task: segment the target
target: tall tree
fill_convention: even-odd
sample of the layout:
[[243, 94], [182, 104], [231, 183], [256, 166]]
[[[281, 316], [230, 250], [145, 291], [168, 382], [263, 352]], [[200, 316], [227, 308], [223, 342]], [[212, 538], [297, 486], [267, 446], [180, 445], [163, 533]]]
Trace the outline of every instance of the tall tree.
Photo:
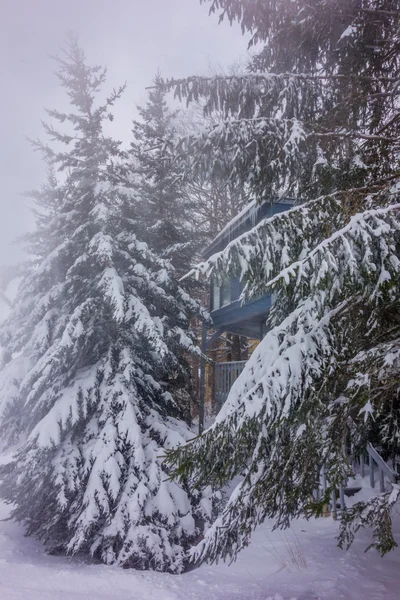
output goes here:
[[186, 380], [189, 369], [181, 353], [194, 351], [193, 338], [188, 331], [188, 310], [198, 311], [197, 305], [176, 285], [170, 264], [156, 255], [139, 237], [131, 187], [125, 187], [119, 164], [124, 159], [118, 143], [103, 133], [104, 120], [113, 118], [110, 111], [123, 90], [115, 90], [103, 103], [96, 101], [105, 81], [105, 70], [87, 65], [82, 51], [72, 39], [64, 56], [58, 59], [60, 82], [70, 100], [71, 112], [48, 111], [48, 117], [65, 126], [61, 129], [48, 124], [44, 127], [54, 147], [36, 141], [35, 145], [60, 173], [58, 182], [52, 174], [48, 185], [34, 195], [37, 208], [37, 228], [27, 242], [36, 262], [27, 267], [9, 317], [0, 329], [0, 341], [4, 349], [3, 374], [10, 380], [8, 364], [15, 353], [27, 359], [27, 371], [21, 383], [17, 381], [1, 428], [28, 435], [11, 462], [2, 469], [1, 495], [13, 505], [12, 516], [25, 524], [27, 531], [43, 540], [49, 548], [69, 552], [85, 551], [107, 563], [179, 573], [185, 566], [185, 550], [210, 515], [211, 498], [170, 481], [162, 459], [165, 450], [193, 435], [182, 419], [182, 409], [165, 382]]
[[[400, 76], [399, 49], [400, 5], [396, 0], [318, 0], [314, 2], [275, 0], [211, 0], [211, 12], [221, 10], [221, 19], [239, 20], [243, 29], [253, 34], [252, 41], [266, 43], [243, 76], [200, 78], [166, 82], [164, 87], [189, 100], [204, 96], [206, 111], [221, 110], [224, 117], [218, 125], [182, 141], [182, 164], [194, 168], [215, 178], [224, 163], [233, 182], [246, 183], [258, 198], [275, 200], [285, 194], [297, 198], [299, 206], [265, 221], [199, 268], [199, 272], [232, 274], [245, 280], [247, 296], [274, 292], [276, 300], [268, 321], [270, 329], [236, 383], [215, 424], [202, 437], [168, 455], [177, 477], [191, 477], [194, 485], [222, 486], [241, 473], [242, 478], [223, 511], [193, 555], [201, 560], [233, 555], [246, 545], [255, 526], [269, 516], [280, 526], [287, 526], [293, 516], [320, 512], [321, 505], [310, 500], [319, 482], [320, 467], [325, 464], [331, 490], [352, 473], [346, 454], [348, 444], [355, 456], [367, 441], [378, 442], [392, 458], [399, 453], [400, 343], [400, 249], [399, 146], [400, 120], [398, 88]], [[391, 492], [357, 504], [342, 521], [341, 544], [349, 543], [360, 526], [373, 525], [375, 546], [383, 553], [393, 548], [390, 512], [398, 498], [398, 487]]]
[[161, 77], [156, 75], [154, 85], [148, 92], [148, 100], [145, 106], [138, 108], [141, 119], [133, 122], [133, 133], [134, 139], [131, 145], [131, 149], [134, 160], [134, 169], [137, 173], [140, 192], [138, 208], [138, 215], [141, 219], [143, 239], [155, 253], [161, 257], [169, 259], [175, 268], [178, 276], [184, 275], [190, 268], [196, 248], [196, 235], [192, 211], [193, 206], [182, 178], [174, 163], [174, 149], [176, 137], [175, 120], [178, 112], [169, 110], [165, 97], [167, 93], [160, 87]]
[[385, 181], [397, 176], [397, 139], [399, 127], [399, 110], [397, 104], [398, 36], [397, 28], [398, 0], [374, 1], [320, 0], [309, 6], [300, 0], [288, 3], [274, 0], [246, 2], [242, 0], [211, 0], [211, 12], [221, 9], [221, 18], [239, 19], [243, 29], [253, 32], [252, 42], [265, 42], [264, 49], [254, 56], [246, 73], [226, 76], [198, 77], [166, 82], [166, 89], [174, 89], [178, 98], [186, 97], [188, 102], [204, 97], [205, 112], [223, 115], [217, 124], [202, 131], [201, 135], [188, 136], [180, 142], [190, 157], [189, 168], [219, 178], [222, 171], [228, 173], [232, 182], [245, 182], [259, 199], [287, 196], [305, 201], [336, 190], [351, 189], [364, 183]]

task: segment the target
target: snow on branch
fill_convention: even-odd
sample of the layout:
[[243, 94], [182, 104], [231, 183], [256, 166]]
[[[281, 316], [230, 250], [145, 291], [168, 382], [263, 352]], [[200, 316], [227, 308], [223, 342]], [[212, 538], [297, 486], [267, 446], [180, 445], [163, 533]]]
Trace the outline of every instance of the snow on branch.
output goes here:
[[[237, 380], [215, 422], [201, 437], [167, 455], [177, 477], [189, 476], [194, 484], [223, 486], [238, 474], [244, 475], [222, 513], [192, 554], [194, 561], [236, 554], [248, 541], [254, 527], [266, 517], [273, 517], [277, 527], [287, 526], [289, 519], [312, 509], [310, 502], [311, 493], [318, 485], [320, 465], [325, 462], [331, 485], [337, 485], [351, 473], [340, 438], [334, 434], [339, 423], [345, 423], [361, 400], [348, 383], [353, 377], [352, 372], [367, 359], [356, 351], [369, 343], [369, 352], [380, 365], [380, 381], [388, 380], [397, 356], [393, 345], [393, 361], [386, 364], [379, 359], [379, 349], [374, 350], [383, 297], [386, 310], [397, 305], [400, 285], [400, 261], [396, 250], [400, 232], [400, 205], [397, 193], [386, 198], [388, 205], [368, 209], [350, 216], [338, 199], [329, 198], [321, 199], [267, 219], [250, 232], [231, 242], [225, 250], [197, 268], [199, 272], [237, 274], [246, 280], [248, 293], [274, 291], [278, 298], [269, 320], [270, 329], [255, 351]], [[359, 331], [354, 324], [354, 315], [364, 315]], [[327, 380], [332, 377], [337, 385], [329, 388]], [[212, 469], [204, 470], [203, 461], [213, 465]], [[336, 402], [341, 389], [344, 401]], [[371, 330], [366, 342], [365, 330]], [[353, 351], [354, 361], [349, 360]], [[319, 218], [315, 219], [317, 207]]]

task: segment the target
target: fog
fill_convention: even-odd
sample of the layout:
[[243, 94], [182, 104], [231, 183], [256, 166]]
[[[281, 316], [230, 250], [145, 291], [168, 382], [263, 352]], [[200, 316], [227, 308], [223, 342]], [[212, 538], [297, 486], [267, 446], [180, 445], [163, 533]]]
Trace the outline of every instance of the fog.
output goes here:
[[21, 195], [25, 190], [35, 188], [43, 179], [44, 170], [39, 156], [33, 152], [26, 137], [34, 138], [42, 135], [41, 119], [45, 118], [44, 107], [61, 107], [65, 101], [54, 73], [56, 66], [50, 55], [58, 54], [68, 31], [76, 32], [90, 62], [108, 66], [108, 85], [112, 87], [127, 81], [127, 90], [115, 110], [114, 136], [126, 143], [130, 140], [130, 123], [135, 114], [135, 105], [145, 102], [146, 90], [158, 68], [165, 78], [208, 73], [211, 68], [227, 67], [246, 54], [246, 39], [242, 36], [239, 25], [219, 24], [217, 15], [208, 16], [209, 4], [200, 6], [199, 0], [0, 0], [0, 46], [1, 84], [0, 111], [2, 142], [0, 166], [1, 184], [0, 241], [0, 266], [21, 260], [21, 249], [12, 241], [32, 226], [26, 199]]

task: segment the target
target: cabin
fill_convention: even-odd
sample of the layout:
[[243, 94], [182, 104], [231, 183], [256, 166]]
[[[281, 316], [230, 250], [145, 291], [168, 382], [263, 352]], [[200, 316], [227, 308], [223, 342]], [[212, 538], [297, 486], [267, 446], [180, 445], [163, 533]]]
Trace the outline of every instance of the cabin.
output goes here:
[[[241, 282], [236, 279], [225, 279], [222, 283], [212, 279], [210, 286], [210, 312], [213, 323], [213, 330], [209, 331], [206, 324], [203, 324], [202, 337], [202, 347], [203, 355], [208, 354], [209, 361], [202, 360], [200, 372], [199, 409], [199, 428], [201, 433], [204, 425], [204, 404], [206, 396], [211, 396], [213, 404], [218, 411], [227, 398], [230, 389], [235, 380], [243, 370], [246, 360], [221, 361], [211, 355], [210, 350], [227, 334], [242, 336], [250, 340], [250, 346], [263, 338], [266, 332], [266, 320], [273, 301], [270, 294], [243, 302], [240, 298], [243, 288]], [[293, 206], [293, 201], [289, 199], [284, 199], [279, 201], [258, 204], [254, 201], [249, 204], [232, 220], [226, 226], [203, 252], [203, 256], [205, 260], [209, 258], [214, 254], [223, 250], [230, 242], [249, 231], [264, 219], [289, 209]]]

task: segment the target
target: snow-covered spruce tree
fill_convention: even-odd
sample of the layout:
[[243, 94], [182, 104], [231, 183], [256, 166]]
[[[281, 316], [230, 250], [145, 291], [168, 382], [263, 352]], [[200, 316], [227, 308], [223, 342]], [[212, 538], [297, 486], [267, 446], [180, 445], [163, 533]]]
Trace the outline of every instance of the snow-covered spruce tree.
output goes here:
[[187, 377], [187, 365], [182, 361], [181, 348], [188, 352], [194, 349], [192, 338], [187, 332], [187, 310], [198, 308], [171, 279], [171, 266], [151, 251], [137, 236], [132, 191], [120, 183], [118, 163], [121, 152], [117, 143], [103, 133], [104, 120], [112, 117], [109, 111], [123, 90], [114, 91], [103, 103], [95, 102], [105, 80], [105, 70], [87, 66], [82, 52], [73, 40], [59, 61], [59, 79], [69, 98], [72, 112], [47, 111], [50, 118], [64, 125], [62, 133], [51, 125], [44, 125], [54, 148], [39, 142], [35, 145], [61, 174], [37, 194], [37, 228], [28, 241], [37, 263], [27, 268], [9, 317], [1, 327], [0, 342], [5, 351], [4, 370], [13, 356], [22, 355], [30, 364], [22, 381], [14, 389], [3, 430], [27, 433], [26, 441], [19, 446], [11, 462], [2, 469], [1, 495], [13, 505], [12, 516], [25, 524], [27, 532], [42, 539], [50, 550], [89, 553], [106, 563], [180, 573], [185, 567], [185, 550], [210, 516], [210, 497], [169, 480], [162, 458], [166, 449], [185, 442], [192, 434], [182, 419], [182, 411], [163, 381]]
[[[181, 142], [183, 165], [213, 176], [226, 161], [232, 181], [245, 182], [259, 200], [295, 196], [300, 206], [267, 220], [228, 246], [226, 250], [198, 268], [199, 273], [240, 276], [246, 283], [245, 296], [272, 292], [276, 299], [268, 321], [269, 330], [234, 386], [215, 424], [199, 439], [170, 453], [168, 459], [177, 478], [190, 477], [194, 486], [212, 485], [219, 489], [239, 473], [243, 478], [232, 494], [227, 505], [192, 556], [198, 561], [236, 555], [248, 542], [253, 528], [269, 516], [281, 527], [300, 514], [319, 514], [323, 504], [312, 501], [312, 493], [318, 485], [321, 466], [325, 463], [331, 490], [351, 473], [346, 449], [356, 454], [369, 441], [380, 444], [389, 457], [400, 453], [400, 249], [399, 144], [400, 117], [398, 101], [399, 63], [399, 3], [394, 1], [319, 0], [314, 3], [259, 0], [212, 0], [211, 11], [221, 10], [221, 16], [240, 21], [244, 30], [252, 31], [254, 42], [265, 42], [265, 47], [253, 60], [244, 76], [200, 78], [166, 82], [164, 87], [191, 101], [204, 96], [207, 111], [221, 110], [225, 118], [200, 136], [189, 136]], [[384, 554], [393, 547], [390, 512], [400, 493], [396, 485], [393, 492], [357, 505], [341, 522], [340, 545], [349, 544], [358, 528], [367, 525], [374, 527], [373, 545]]]
[[[247, 280], [247, 294], [276, 293], [276, 301], [269, 319], [270, 330], [251, 357], [214, 424], [202, 437], [169, 455], [169, 461], [175, 465], [175, 476], [189, 476], [196, 487], [211, 485], [220, 488], [240, 473], [244, 478], [234, 491], [224, 510], [194, 554], [195, 559], [212, 559], [236, 553], [248, 543], [252, 530], [267, 517], [274, 518], [278, 526], [288, 526], [290, 519], [303, 514], [318, 513], [323, 505], [312, 502], [312, 491], [317, 488], [321, 466], [325, 463], [329, 485], [335, 487], [351, 473], [345, 446], [350, 443], [355, 454], [369, 439], [398, 447], [399, 425], [400, 305], [400, 197], [396, 194], [372, 198], [370, 208], [349, 218], [337, 197], [325, 197], [267, 220], [199, 268], [200, 272], [233, 274]], [[385, 538], [377, 537], [376, 546], [383, 552], [392, 548], [393, 540], [385, 529]], [[385, 497], [372, 521], [378, 532], [389, 497]], [[343, 542], [350, 535], [354, 523], [348, 520], [349, 530], [343, 531]]]
[[389, 178], [397, 173], [397, 150], [396, 143], [399, 127], [397, 99], [398, 51], [398, 0], [349, 0], [319, 0], [310, 5], [301, 0], [290, 2], [271, 0], [201, 0], [211, 3], [211, 12], [221, 9], [221, 19], [240, 20], [243, 29], [253, 33], [252, 43], [265, 42], [264, 49], [253, 57], [245, 73], [226, 76], [194, 77], [164, 82], [164, 89], [174, 90], [177, 98], [192, 102], [204, 98], [205, 115], [219, 114], [220, 120], [200, 133], [182, 139], [180, 143], [188, 170], [219, 179], [225, 171], [233, 182], [249, 184], [251, 192], [260, 200], [285, 196], [305, 201], [336, 190], [352, 189], [365, 183]]
[[[187, 177], [183, 178], [175, 162], [175, 148], [179, 113], [169, 109], [166, 100], [166, 92], [160, 88], [161, 76], [157, 74], [149, 90], [147, 104], [138, 108], [140, 119], [133, 122], [133, 136], [127, 164], [129, 179], [134, 179], [136, 191], [135, 212], [140, 238], [159, 256], [169, 261], [174, 269], [170, 276], [176, 281], [190, 270], [194, 263], [194, 258], [198, 252], [206, 243], [206, 236], [198, 225], [193, 196], [189, 192]], [[186, 385], [181, 381], [167, 380], [178, 401], [186, 407], [189, 416], [195, 406], [195, 385], [191, 378], [186, 378]], [[204, 285], [187, 278], [182, 285], [185, 293], [201, 302], [204, 296]], [[183, 347], [179, 355], [176, 351], [177, 360], [183, 364], [187, 364], [187, 353]], [[199, 321], [196, 317], [189, 322], [195, 331], [201, 329]], [[198, 358], [189, 359], [193, 373], [197, 368]]]
[[184, 275], [190, 268], [197, 246], [196, 242], [197, 238], [192, 211], [193, 205], [187, 192], [185, 183], [175, 165], [173, 152], [176, 138], [175, 121], [178, 113], [169, 109], [165, 98], [166, 94], [160, 86], [161, 78], [158, 74], [154, 80], [154, 86], [148, 90], [148, 100], [145, 106], [138, 108], [141, 120], [133, 122], [133, 133], [134, 139], [131, 145], [131, 151], [134, 161], [133, 169], [137, 174], [140, 193], [137, 211], [141, 222], [143, 239], [156, 254], [171, 261], [176, 271], [178, 277]]

